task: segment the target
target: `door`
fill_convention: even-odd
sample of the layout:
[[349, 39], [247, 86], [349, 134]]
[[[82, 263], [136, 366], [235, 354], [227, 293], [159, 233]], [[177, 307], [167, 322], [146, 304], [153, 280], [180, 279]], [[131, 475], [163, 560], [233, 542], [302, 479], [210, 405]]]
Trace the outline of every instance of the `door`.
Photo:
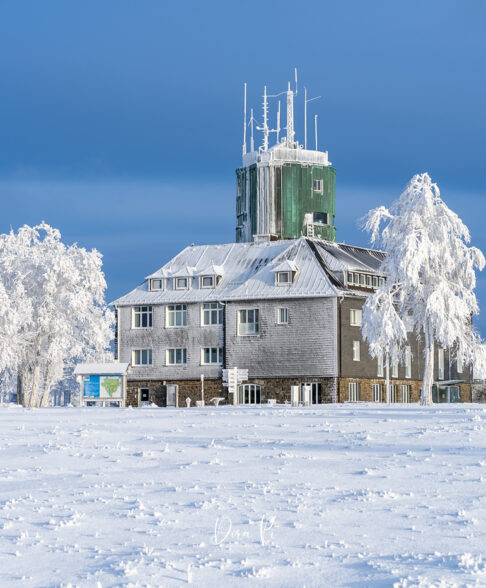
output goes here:
[[166, 390], [167, 390], [166, 394], [167, 394], [166, 406], [169, 407], [177, 407], [178, 387], [178, 385], [167, 385]]

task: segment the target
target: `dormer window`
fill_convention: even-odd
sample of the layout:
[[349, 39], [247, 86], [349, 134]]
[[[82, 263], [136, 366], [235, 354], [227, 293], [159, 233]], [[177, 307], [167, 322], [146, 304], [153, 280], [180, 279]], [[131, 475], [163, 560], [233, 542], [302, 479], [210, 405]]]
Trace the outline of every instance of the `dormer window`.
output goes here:
[[201, 276], [200, 281], [200, 288], [214, 288], [215, 286], [215, 277], [213, 276]]
[[175, 289], [177, 290], [181, 290], [188, 289], [189, 281], [190, 280], [186, 277], [178, 277], [180, 278], [175, 278]]
[[289, 271], [284, 271], [282, 272], [278, 272], [276, 273], [276, 277], [277, 285], [288, 285], [292, 283], [292, 273]]
[[161, 279], [151, 279], [150, 282], [150, 289], [151, 291], [155, 291], [162, 290], [163, 288], [163, 280]]

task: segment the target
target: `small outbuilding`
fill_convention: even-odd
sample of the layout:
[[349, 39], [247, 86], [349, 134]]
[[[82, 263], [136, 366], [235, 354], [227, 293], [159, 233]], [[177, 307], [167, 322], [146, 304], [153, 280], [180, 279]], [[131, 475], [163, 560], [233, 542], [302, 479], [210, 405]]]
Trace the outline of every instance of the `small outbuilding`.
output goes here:
[[80, 385], [80, 406], [119, 406], [124, 407], [126, 403], [126, 386], [129, 363], [116, 362], [99, 364], [91, 363], [78, 364], [75, 369], [74, 373]]

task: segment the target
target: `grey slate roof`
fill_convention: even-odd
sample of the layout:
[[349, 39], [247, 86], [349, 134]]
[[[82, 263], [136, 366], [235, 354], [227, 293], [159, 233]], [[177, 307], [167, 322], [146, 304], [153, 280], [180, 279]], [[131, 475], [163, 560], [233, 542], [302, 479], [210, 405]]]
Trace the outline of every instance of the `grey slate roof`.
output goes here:
[[[187, 247], [161, 268], [147, 277], [143, 283], [127, 294], [111, 303], [117, 306], [128, 306], [135, 305], [258, 299], [267, 298], [332, 297], [346, 293], [350, 294], [344, 283], [344, 276], [346, 271], [360, 271], [372, 274], [379, 273], [379, 266], [384, 257], [384, 252], [302, 237], [297, 239], [252, 243], [238, 243]], [[289, 266], [297, 268], [292, 285], [281, 286], [275, 284], [275, 269]], [[212, 271], [212, 267], [219, 277], [218, 285], [214, 289], [200, 288], [198, 276], [204, 275], [204, 271]], [[148, 291], [149, 280], [155, 278], [166, 278], [166, 289], [159, 291]], [[175, 290], [172, 277], [186, 277], [190, 278], [191, 287], [186, 290]]]

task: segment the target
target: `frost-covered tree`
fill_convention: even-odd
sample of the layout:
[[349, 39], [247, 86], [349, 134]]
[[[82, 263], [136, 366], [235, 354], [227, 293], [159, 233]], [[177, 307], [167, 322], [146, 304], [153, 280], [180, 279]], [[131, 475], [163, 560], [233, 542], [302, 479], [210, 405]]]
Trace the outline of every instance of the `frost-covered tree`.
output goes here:
[[473, 361], [477, 348], [477, 338], [472, 327], [472, 315], [477, 314], [479, 309], [474, 290], [476, 283], [475, 268], [482, 269], [485, 263], [484, 255], [477, 248], [468, 246], [470, 239], [469, 231], [458, 216], [448, 208], [441, 198], [438, 186], [432, 182], [428, 173], [414, 176], [398, 200], [388, 209], [381, 207], [369, 212], [365, 219], [364, 228], [371, 233], [371, 242], [380, 245], [386, 253], [381, 269], [388, 279], [366, 302], [363, 314], [363, 334], [369, 343], [371, 356], [389, 353], [395, 361], [401, 357], [406, 339], [406, 327], [424, 340], [425, 366], [423, 377], [421, 403], [432, 404], [432, 389], [434, 369], [434, 344], [450, 349], [458, 361], [467, 362]]
[[106, 284], [102, 270], [101, 254], [95, 250], [88, 251], [75, 245], [67, 246], [62, 243], [60, 232], [44, 223], [34, 227], [24, 226], [16, 232], [0, 235], [0, 371], [17, 374], [19, 399], [26, 406], [44, 406], [48, 404], [49, 395], [53, 387], [63, 378], [64, 370], [79, 361], [97, 358], [106, 353], [112, 336], [113, 313], [107, 309], [104, 299]]

